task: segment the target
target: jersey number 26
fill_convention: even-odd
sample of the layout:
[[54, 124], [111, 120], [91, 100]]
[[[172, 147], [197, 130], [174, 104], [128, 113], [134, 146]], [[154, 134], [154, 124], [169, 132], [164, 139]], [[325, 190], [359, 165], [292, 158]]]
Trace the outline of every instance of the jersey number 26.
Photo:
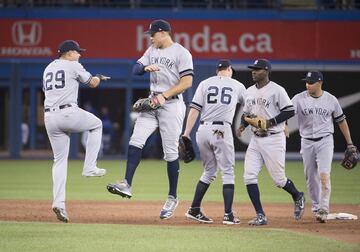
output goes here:
[[[207, 96], [207, 103], [211, 104], [215, 104], [218, 103], [219, 88], [216, 86], [210, 86], [208, 89], [209, 92]], [[220, 102], [223, 104], [230, 104], [231, 102], [231, 97], [232, 99], [231, 93], [233, 90], [232, 88], [228, 87], [224, 87], [221, 89], [220, 98]]]
[[[55, 89], [60, 89], [65, 87], [65, 74], [64, 70], [58, 70], [55, 74], [52, 72], [50, 72], [46, 73], [46, 77], [44, 85], [44, 90], [47, 91], [52, 90], [54, 85]], [[53, 85], [53, 81], [55, 81], [55, 84]]]

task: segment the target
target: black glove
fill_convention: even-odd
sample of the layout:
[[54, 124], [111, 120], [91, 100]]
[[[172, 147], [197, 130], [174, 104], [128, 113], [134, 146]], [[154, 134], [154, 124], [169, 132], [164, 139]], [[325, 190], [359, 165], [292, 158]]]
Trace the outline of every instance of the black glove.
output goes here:
[[195, 157], [195, 153], [193, 148], [191, 139], [187, 138], [189, 137], [181, 136], [179, 140], [179, 154], [180, 158], [185, 162], [183, 163], [188, 163], [192, 161]]
[[349, 170], [354, 168], [356, 165], [359, 158], [359, 151], [358, 151], [356, 146], [352, 145], [348, 145], [347, 149], [346, 149], [344, 158], [341, 163], [341, 165], [345, 168]]

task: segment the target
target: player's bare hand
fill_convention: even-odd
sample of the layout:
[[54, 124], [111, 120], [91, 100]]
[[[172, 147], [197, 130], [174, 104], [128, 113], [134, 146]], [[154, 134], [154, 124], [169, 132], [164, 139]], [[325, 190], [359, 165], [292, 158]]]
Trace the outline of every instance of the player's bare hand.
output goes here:
[[111, 77], [100, 74], [96, 74], [96, 78], [97, 77], [101, 80], [106, 80], [104, 81], [111, 79]]
[[189, 133], [186, 133], [186, 130], [182, 136], [187, 137], [185, 138], [191, 139]]
[[242, 135], [242, 133], [245, 129], [244, 125], [240, 125], [240, 126], [236, 131], [236, 135], [240, 138]]
[[156, 97], [160, 105], [162, 106], [165, 102], [166, 101], [165, 98], [162, 94], [158, 94]]
[[159, 71], [160, 70], [159, 66], [155, 64], [153, 64], [146, 66], [144, 69], [144, 71], [149, 72]]

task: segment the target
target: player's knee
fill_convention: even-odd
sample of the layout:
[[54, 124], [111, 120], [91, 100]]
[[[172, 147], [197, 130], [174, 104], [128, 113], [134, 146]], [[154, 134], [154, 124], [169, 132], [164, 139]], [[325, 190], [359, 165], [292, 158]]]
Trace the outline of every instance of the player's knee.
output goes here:
[[274, 180], [275, 185], [280, 188], [282, 188], [286, 185], [287, 181], [287, 178], [285, 177], [283, 178], [279, 178]]
[[98, 118], [96, 117], [93, 129], [89, 130], [92, 131], [102, 131], [103, 127], [102, 121]]
[[222, 172], [222, 178], [223, 184], [235, 184], [235, 175], [233, 170], [228, 170], [230, 171]]
[[258, 184], [258, 180], [257, 177], [251, 176], [244, 176], [244, 183], [245, 185], [254, 184]]
[[207, 184], [211, 184], [214, 180], [215, 182], [216, 176], [216, 171], [215, 173], [211, 173], [207, 171], [204, 171], [200, 179], [203, 182]]
[[177, 160], [179, 157], [178, 153], [164, 153], [164, 160], [168, 162], [171, 162]]
[[132, 140], [132, 138], [129, 142], [129, 145], [131, 145], [141, 149], [143, 149], [144, 145], [144, 143], [139, 142], [141, 141]]

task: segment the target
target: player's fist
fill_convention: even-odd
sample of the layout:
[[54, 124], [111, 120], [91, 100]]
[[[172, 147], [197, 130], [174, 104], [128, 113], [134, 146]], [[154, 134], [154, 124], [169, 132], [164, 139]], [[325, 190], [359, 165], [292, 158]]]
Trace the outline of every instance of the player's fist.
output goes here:
[[144, 71], [149, 72], [159, 71], [160, 70], [159, 66], [155, 64], [153, 64], [146, 66], [144, 69]]

